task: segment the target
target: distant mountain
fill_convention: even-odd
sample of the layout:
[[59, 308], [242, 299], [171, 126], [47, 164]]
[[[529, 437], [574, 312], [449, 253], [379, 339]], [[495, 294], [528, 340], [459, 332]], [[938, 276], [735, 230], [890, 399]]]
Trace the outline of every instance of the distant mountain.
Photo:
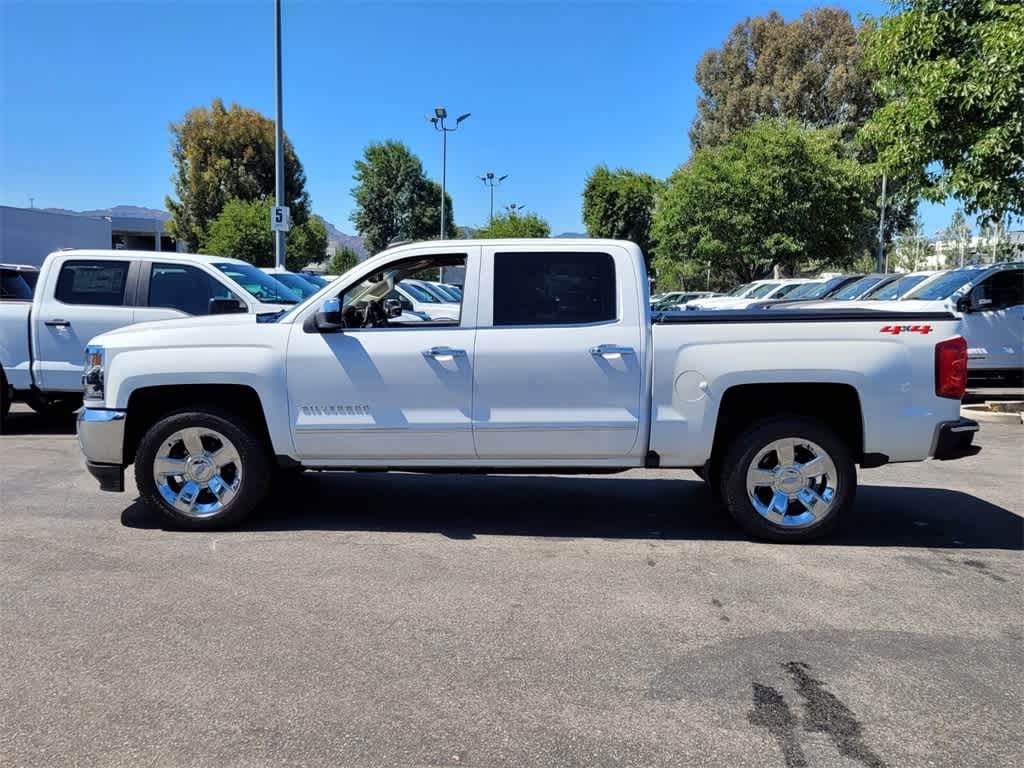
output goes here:
[[368, 254], [364, 245], [363, 240], [360, 236], [347, 234], [338, 229], [333, 223], [323, 219], [328, 236], [329, 245], [336, 247], [346, 247], [350, 249], [358, 255], [360, 259], [365, 258]]
[[165, 210], [129, 205], [119, 205], [109, 208], [78, 211], [59, 208], [44, 208], [43, 211], [70, 215], [94, 217], [115, 216], [153, 219], [165, 221], [170, 219], [170, 214]]
[[566, 239], [585, 239], [589, 236], [585, 233], [565, 232], [554, 236], [555, 238]]

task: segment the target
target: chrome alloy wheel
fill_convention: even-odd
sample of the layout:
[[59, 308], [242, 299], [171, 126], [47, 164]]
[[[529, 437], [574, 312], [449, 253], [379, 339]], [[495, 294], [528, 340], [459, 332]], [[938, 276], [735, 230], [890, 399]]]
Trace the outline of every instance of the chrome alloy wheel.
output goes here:
[[806, 527], [824, 518], [831, 510], [838, 488], [838, 478], [835, 464], [827, 452], [814, 442], [803, 438], [796, 437], [775, 440], [760, 450], [747, 468], [746, 481], [748, 495], [755, 510], [766, 519], [774, 524], [790, 528]]
[[153, 478], [159, 492], [165, 501], [181, 513], [190, 517], [203, 518], [218, 514], [238, 494], [242, 480], [241, 459], [235, 446], [221, 433], [207, 427], [195, 427], [178, 430], [165, 439], [153, 462]]

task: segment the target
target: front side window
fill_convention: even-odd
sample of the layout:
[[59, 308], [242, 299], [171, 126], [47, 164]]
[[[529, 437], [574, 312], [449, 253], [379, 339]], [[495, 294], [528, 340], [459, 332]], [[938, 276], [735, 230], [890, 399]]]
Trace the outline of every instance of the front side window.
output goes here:
[[[419, 281], [426, 275], [435, 275], [439, 269], [446, 267], [465, 267], [466, 254], [416, 255], [403, 258], [371, 273], [358, 282], [346, 288], [340, 295], [345, 328], [358, 328], [458, 327], [461, 316], [461, 302], [442, 302], [426, 291]], [[401, 310], [398, 314], [392, 313], [396, 300]]]
[[55, 296], [58, 301], [66, 304], [112, 306], [122, 306], [124, 302], [129, 266], [129, 261], [68, 261], [62, 266], [57, 282]]
[[233, 292], [206, 272], [194, 266], [184, 264], [154, 263], [151, 270], [148, 297], [148, 306], [175, 309], [190, 315], [209, 315], [211, 299], [239, 299]]
[[319, 292], [320, 288], [309, 280], [302, 276], [293, 273], [283, 272], [285, 273], [276, 272], [269, 275], [293, 292], [299, 295], [303, 300]]
[[496, 253], [494, 259], [494, 306], [493, 325], [500, 326], [562, 325], [607, 322], [617, 319], [615, 272], [614, 259], [607, 253], [556, 253]]

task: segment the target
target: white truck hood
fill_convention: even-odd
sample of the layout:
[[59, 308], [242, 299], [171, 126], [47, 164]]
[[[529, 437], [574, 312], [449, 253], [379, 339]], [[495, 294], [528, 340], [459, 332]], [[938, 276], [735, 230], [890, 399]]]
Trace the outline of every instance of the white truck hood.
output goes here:
[[120, 337], [136, 333], [144, 333], [155, 330], [162, 331], [168, 331], [182, 329], [189, 330], [206, 327], [213, 329], [219, 329], [229, 326], [247, 326], [256, 324], [256, 315], [251, 313], [237, 313], [151, 321], [124, 326], [104, 333], [92, 340], [101, 345], [106, 338]]
[[791, 309], [805, 310], [820, 309], [849, 309], [870, 310], [892, 312], [954, 312], [955, 308], [951, 300], [897, 300], [877, 301], [863, 300], [835, 301], [825, 300], [821, 301], [785, 303], [775, 306], [772, 311]]

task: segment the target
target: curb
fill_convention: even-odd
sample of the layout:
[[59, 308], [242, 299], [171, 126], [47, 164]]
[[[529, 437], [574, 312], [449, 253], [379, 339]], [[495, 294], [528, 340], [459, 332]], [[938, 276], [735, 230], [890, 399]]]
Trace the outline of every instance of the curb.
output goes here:
[[1019, 425], [1024, 424], [1024, 413], [1020, 412], [995, 412], [987, 409], [987, 406], [963, 406], [961, 409], [961, 416], [967, 418], [973, 419], [981, 423], [991, 423]]

